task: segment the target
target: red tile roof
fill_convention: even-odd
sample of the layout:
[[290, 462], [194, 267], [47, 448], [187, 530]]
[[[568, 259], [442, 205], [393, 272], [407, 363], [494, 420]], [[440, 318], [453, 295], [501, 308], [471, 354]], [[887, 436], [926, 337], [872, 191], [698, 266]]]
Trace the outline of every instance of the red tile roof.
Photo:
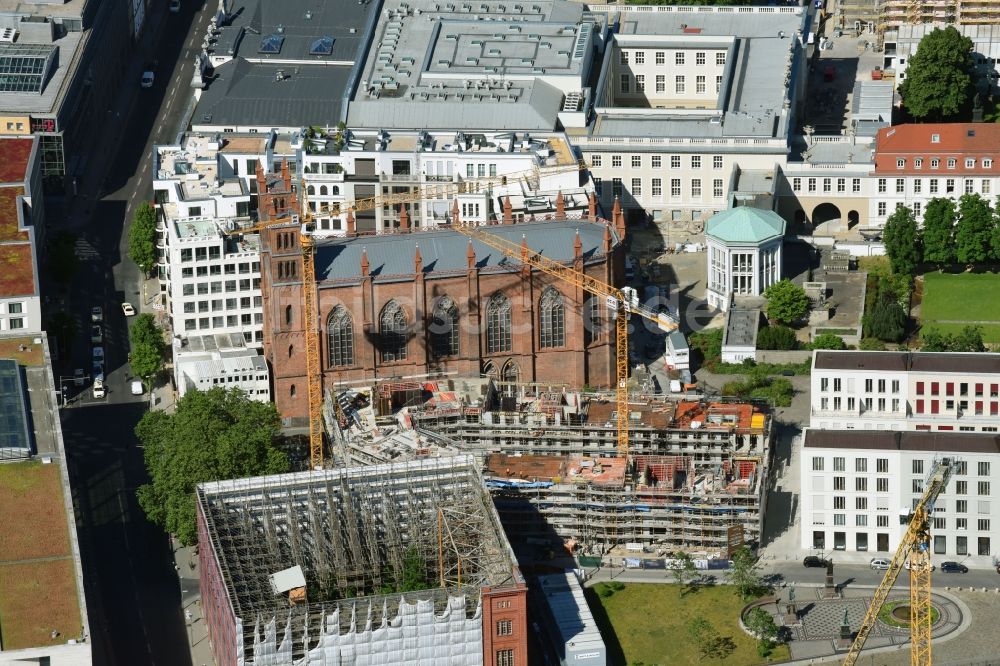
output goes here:
[[17, 197], [24, 194], [23, 187], [15, 186], [13, 187], [0, 187], [0, 242], [9, 241], [29, 241], [28, 231], [19, 230]]
[[28, 243], [20, 243], [6, 244], [0, 243], [0, 297], [8, 297], [32, 295], [35, 293], [32, 246]]
[[5, 138], [0, 140], [0, 183], [15, 183], [24, 181], [27, 172], [29, 159], [33, 142], [32, 138]]
[[[1000, 175], [1000, 124], [990, 123], [942, 123], [938, 124], [911, 124], [880, 129], [877, 134], [875, 155], [876, 173], [887, 175], [922, 175], [947, 177], [947, 174], [970, 175]], [[966, 157], [975, 159], [975, 166], [969, 169], [965, 166]], [[950, 157], [956, 160], [956, 167], [948, 169], [946, 162]], [[992, 167], [983, 167], [983, 158], [993, 159]], [[932, 158], [940, 159], [938, 169], [931, 169]], [[922, 157], [922, 168], [916, 168], [914, 160]], [[905, 167], [897, 168], [897, 159], [905, 159]]]

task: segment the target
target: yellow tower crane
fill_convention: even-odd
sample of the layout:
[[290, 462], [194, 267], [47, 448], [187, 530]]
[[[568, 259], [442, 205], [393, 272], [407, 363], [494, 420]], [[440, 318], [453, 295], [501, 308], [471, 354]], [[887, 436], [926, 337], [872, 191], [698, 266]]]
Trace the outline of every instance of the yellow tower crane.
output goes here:
[[669, 314], [654, 312], [646, 308], [630, 302], [619, 289], [572, 267], [547, 257], [527, 247], [525, 239], [519, 244], [496, 235], [481, 227], [453, 226], [453, 230], [485, 244], [509, 257], [555, 278], [578, 287], [595, 296], [604, 299], [608, 307], [615, 311], [616, 331], [616, 421], [617, 449], [620, 455], [626, 456], [629, 450], [628, 401], [627, 381], [628, 377], [628, 314], [635, 314], [653, 322], [662, 330], [669, 331], [676, 329], [679, 323]]
[[[304, 316], [310, 455], [310, 463], [313, 468], [321, 468], [324, 462], [324, 448], [322, 415], [323, 401], [322, 372], [318, 324], [317, 289], [314, 259], [315, 244], [310, 228], [315, 214], [310, 212], [306, 199], [307, 189], [303, 183], [299, 187], [302, 215], [296, 219], [282, 218], [228, 231], [227, 235], [258, 233], [268, 229], [286, 226], [300, 226], [299, 239], [302, 259]], [[536, 179], [536, 190], [542, 177], [564, 173], [585, 171], [589, 168], [586, 162], [578, 160], [571, 163], [550, 167], [529, 169], [486, 178], [477, 178], [417, 188], [405, 193], [382, 195], [322, 206], [317, 214], [336, 215], [351, 211], [371, 210], [390, 205], [413, 203], [436, 197], [491, 190], [496, 186], [507, 186], [511, 181]], [[618, 369], [619, 393], [625, 390], [623, 377], [627, 377], [627, 336], [619, 336], [619, 352]], [[610, 287], [599, 293], [619, 304], [625, 302], [620, 292]], [[636, 307], [636, 313], [660, 323], [666, 321], [665, 317]], [[624, 403], [619, 399], [619, 430], [624, 424], [627, 429], [627, 412], [620, 409], [628, 403], [626, 394]], [[623, 438], [619, 432], [619, 449], [623, 446]]]
[[878, 588], [866, 612], [864, 619], [853, 643], [843, 662], [844, 666], [854, 666], [865, 643], [877, 620], [880, 611], [908, 558], [910, 575], [910, 594], [911, 666], [932, 666], [931, 631], [931, 585], [930, 528], [931, 514], [938, 496], [944, 491], [953, 470], [953, 458], [943, 458], [934, 462], [923, 493], [909, 518], [907, 529]]

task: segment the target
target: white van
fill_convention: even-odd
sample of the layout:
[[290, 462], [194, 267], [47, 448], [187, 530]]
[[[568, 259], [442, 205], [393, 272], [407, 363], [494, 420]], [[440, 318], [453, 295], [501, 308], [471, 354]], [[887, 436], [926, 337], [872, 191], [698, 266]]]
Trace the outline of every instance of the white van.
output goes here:
[[93, 386], [92, 391], [93, 398], [98, 399], [102, 399], [106, 396], [106, 391], [104, 385], [103, 380], [99, 379], [95, 379]]

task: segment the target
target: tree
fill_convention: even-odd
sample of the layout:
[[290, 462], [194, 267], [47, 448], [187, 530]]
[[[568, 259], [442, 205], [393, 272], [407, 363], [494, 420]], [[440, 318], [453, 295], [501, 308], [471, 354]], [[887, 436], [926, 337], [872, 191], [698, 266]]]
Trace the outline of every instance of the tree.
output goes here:
[[885, 351], [887, 346], [879, 339], [875, 337], [866, 337], [860, 340], [858, 347], [859, 349], [865, 351]]
[[791, 350], [797, 348], [798, 342], [794, 330], [784, 326], [776, 325], [763, 327], [758, 331], [757, 344], [757, 349], [764, 350]]
[[154, 317], [148, 313], [144, 313], [137, 316], [129, 330], [130, 350], [130, 363], [133, 374], [147, 382], [159, 372], [162, 367], [165, 348], [165, 344], [162, 331], [157, 327]]
[[751, 610], [747, 615], [744, 621], [746, 628], [752, 633], [759, 638], [773, 641], [778, 637], [779, 629], [772, 615], [762, 608], [758, 607]]
[[901, 341], [904, 336], [908, 316], [894, 292], [888, 288], [881, 288], [878, 293], [875, 304], [869, 313], [863, 317], [864, 328], [867, 335], [882, 341], [895, 342]]
[[913, 275], [920, 260], [919, 236], [916, 219], [911, 209], [905, 206], [898, 206], [891, 216], [887, 219], [883, 232], [883, 240], [886, 250], [891, 262], [893, 272], [909, 275]]
[[736, 589], [738, 593], [745, 599], [751, 597], [763, 587], [758, 559], [746, 545], [737, 549], [732, 555], [730, 567], [726, 574], [728, 580]]
[[938, 121], [959, 114], [969, 103], [973, 90], [973, 61], [972, 54], [973, 44], [970, 38], [964, 36], [951, 25], [944, 28], [936, 28], [921, 39], [916, 52], [909, 60], [906, 79], [898, 86], [904, 105], [909, 114], [916, 119]]
[[227, 390], [217, 387], [205, 392], [190, 389], [178, 402], [174, 414], [158, 411], [146, 412], [134, 430], [144, 449], [144, 459], [151, 481], [137, 489], [138, 502], [149, 520], [175, 535], [184, 546], [197, 543], [195, 485], [203, 482], [285, 472], [290, 468], [287, 456], [273, 445], [280, 431], [281, 419], [274, 404], [252, 400], [239, 388]]
[[965, 326], [958, 334], [944, 334], [934, 329], [921, 333], [921, 351], [942, 352], [983, 352], [987, 350], [982, 338], [982, 329], [977, 326]]
[[751, 610], [744, 619], [744, 625], [757, 639], [758, 655], [765, 656], [770, 653], [779, 635], [779, 628], [772, 615], [762, 608], [758, 607]]
[[977, 264], [985, 262], [990, 258], [992, 238], [994, 234], [994, 222], [993, 211], [989, 202], [978, 194], [965, 194], [960, 198], [958, 208], [958, 220], [956, 226], [955, 239], [956, 257], [959, 262], [967, 264]]
[[809, 309], [809, 299], [803, 288], [785, 279], [771, 285], [763, 294], [767, 299], [766, 311], [768, 319], [783, 323], [792, 323], [801, 319]]
[[156, 214], [154, 209], [148, 202], [144, 202], [138, 206], [129, 231], [129, 257], [144, 273], [148, 273], [156, 263]]
[[815, 337], [808, 347], [814, 350], [841, 350], [846, 349], [846, 345], [841, 337], [831, 333], [825, 333]]
[[954, 200], [942, 198], [934, 198], [927, 203], [923, 218], [923, 257], [926, 262], [939, 265], [949, 264], [955, 261], [954, 234], [955, 212]]
[[724, 332], [722, 328], [717, 328], [709, 330], [704, 330], [691, 334], [688, 338], [689, 345], [693, 349], [697, 349], [701, 354], [703, 363], [708, 364], [713, 364], [719, 360], [721, 356], [722, 341]]
[[701, 615], [690, 618], [687, 624], [687, 633], [691, 640], [697, 645], [703, 659], [726, 659], [735, 649], [735, 645], [731, 637], [723, 637], [713, 625]]
[[687, 553], [680, 553], [673, 558], [675, 560], [674, 565], [671, 571], [677, 585], [682, 587], [681, 595], [684, 595], [686, 591], [694, 587], [693, 584], [699, 575], [695, 566], [693, 558]]

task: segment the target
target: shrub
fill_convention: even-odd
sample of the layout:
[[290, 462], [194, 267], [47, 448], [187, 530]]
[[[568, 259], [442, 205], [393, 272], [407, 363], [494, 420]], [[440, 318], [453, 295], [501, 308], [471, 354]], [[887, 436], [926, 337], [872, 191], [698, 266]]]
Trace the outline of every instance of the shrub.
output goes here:
[[791, 350], [797, 348], [798, 342], [794, 331], [786, 326], [775, 325], [762, 328], [758, 331], [757, 342], [757, 349], [764, 350]]

